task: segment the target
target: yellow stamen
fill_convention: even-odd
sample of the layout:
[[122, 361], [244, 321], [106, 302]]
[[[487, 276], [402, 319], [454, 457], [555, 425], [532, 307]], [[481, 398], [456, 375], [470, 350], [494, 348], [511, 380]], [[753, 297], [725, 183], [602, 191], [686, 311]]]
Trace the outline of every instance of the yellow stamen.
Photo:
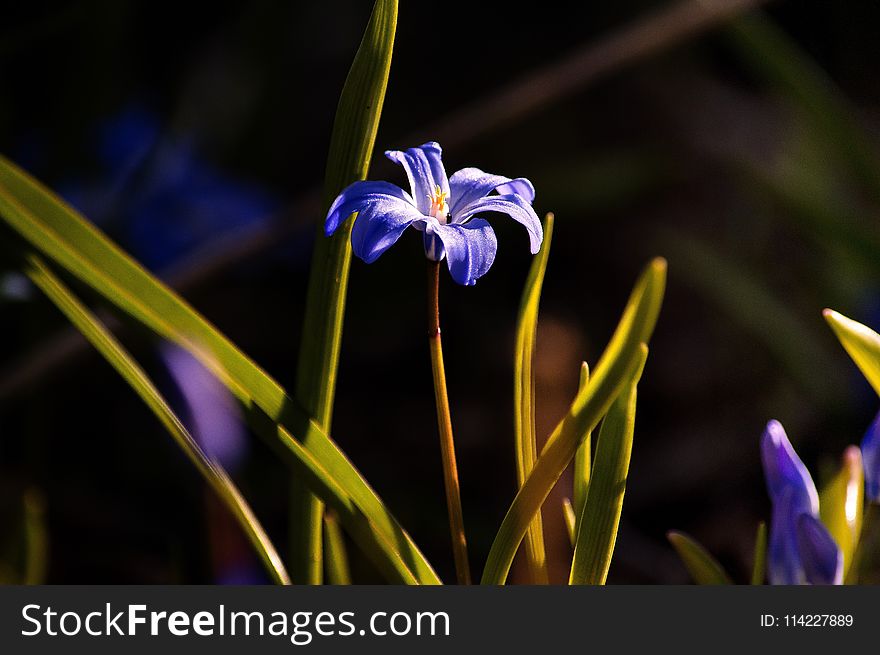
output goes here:
[[430, 203], [430, 215], [439, 219], [445, 220], [449, 209], [446, 200], [449, 196], [449, 192], [443, 191], [439, 185], [435, 185], [435, 188], [433, 194], [428, 194], [427, 197]]

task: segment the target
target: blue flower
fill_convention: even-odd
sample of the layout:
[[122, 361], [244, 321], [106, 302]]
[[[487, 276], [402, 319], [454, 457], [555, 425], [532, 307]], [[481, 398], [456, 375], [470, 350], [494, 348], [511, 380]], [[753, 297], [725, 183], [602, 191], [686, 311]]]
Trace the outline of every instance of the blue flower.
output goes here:
[[766, 481], [773, 507], [768, 554], [768, 576], [771, 584], [842, 584], [843, 562], [842, 552], [819, 519], [819, 499], [815, 485], [807, 469], [794, 450], [781, 424], [772, 419], [767, 425], [761, 444], [761, 452]]
[[861, 447], [864, 470], [865, 486], [865, 494], [871, 502], [880, 503], [880, 412], [868, 429], [861, 443]]
[[211, 165], [200, 156], [195, 146], [197, 135], [173, 135], [164, 130], [158, 117], [143, 108], [133, 106], [101, 124], [96, 140], [100, 174], [91, 179], [72, 180], [60, 185], [62, 196], [97, 224], [122, 231], [134, 255], [151, 270], [160, 270], [171, 266], [219, 238], [228, 238], [265, 225], [278, 206], [277, 198], [262, 188], [232, 177]]
[[398, 240], [408, 227], [422, 231], [426, 256], [432, 261], [442, 261], [445, 257], [452, 277], [459, 284], [472, 285], [490, 269], [495, 257], [498, 243], [489, 222], [475, 216], [483, 212], [505, 213], [524, 226], [528, 232], [532, 255], [539, 251], [543, 237], [542, 226], [532, 206], [535, 194], [533, 185], [525, 178], [512, 179], [486, 173], [476, 168], [461, 169], [448, 178], [441, 160], [442, 149], [435, 141], [404, 151], [386, 151], [385, 156], [404, 167], [409, 180], [411, 193], [387, 182], [358, 181], [343, 190], [329, 209], [325, 224], [325, 235], [331, 236], [352, 213], [359, 212], [353, 227], [351, 240], [353, 252], [367, 263], [372, 263]]

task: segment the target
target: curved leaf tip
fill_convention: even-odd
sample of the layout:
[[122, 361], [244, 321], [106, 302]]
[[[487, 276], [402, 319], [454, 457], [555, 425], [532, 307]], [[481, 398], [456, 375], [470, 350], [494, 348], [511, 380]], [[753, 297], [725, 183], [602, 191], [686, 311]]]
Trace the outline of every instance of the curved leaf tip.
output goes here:
[[696, 583], [702, 585], [728, 585], [733, 584], [732, 580], [718, 561], [700, 544], [690, 536], [680, 531], [670, 530], [666, 535], [668, 540], [674, 548]]

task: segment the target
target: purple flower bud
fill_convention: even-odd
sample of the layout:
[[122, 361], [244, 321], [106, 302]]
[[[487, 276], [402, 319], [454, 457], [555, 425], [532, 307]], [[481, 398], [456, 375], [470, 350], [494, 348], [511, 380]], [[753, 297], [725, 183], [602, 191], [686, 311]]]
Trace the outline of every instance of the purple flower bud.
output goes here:
[[825, 527], [818, 518], [809, 514], [802, 514], [797, 518], [796, 531], [796, 541], [804, 572], [806, 582], [815, 585], [840, 585], [843, 581], [843, 554]]
[[766, 427], [761, 444], [761, 454], [769, 494], [773, 505], [768, 554], [768, 578], [772, 584], [842, 584], [843, 560], [841, 551], [819, 518], [819, 502], [817, 490], [808, 470], [794, 450], [781, 424], [772, 419]]
[[787, 488], [792, 492], [791, 504], [794, 511], [817, 514], [819, 506], [818, 493], [808, 470], [794, 450], [781, 423], [772, 419], [767, 425], [761, 443], [761, 451], [766, 481], [771, 499], [775, 502]]

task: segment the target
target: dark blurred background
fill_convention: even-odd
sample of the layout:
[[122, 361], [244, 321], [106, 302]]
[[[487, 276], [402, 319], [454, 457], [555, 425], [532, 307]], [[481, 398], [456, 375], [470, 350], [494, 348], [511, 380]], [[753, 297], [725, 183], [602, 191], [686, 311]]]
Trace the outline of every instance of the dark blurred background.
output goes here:
[[[527, 13], [490, 2], [403, 3], [376, 153], [448, 135], [444, 159], [450, 172], [467, 165], [532, 180], [537, 188], [536, 210], [556, 212], [557, 226], [543, 295], [536, 367], [539, 434], [547, 435], [574, 395], [581, 359], [595, 364], [641, 268], [656, 254], [669, 259], [668, 291], [643, 382], [622, 525], [609, 582], [674, 583], [689, 579], [664, 537], [669, 528], [688, 530], [718, 556], [740, 582], [747, 579], [756, 524], [770, 514], [757, 447], [766, 420], [780, 419], [817, 479], [834, 468], [845, 445], [858, 442], [877, 408], [877, 400], [825, 325], [820, 312], [827, 305], [869, 325], [880, 326], [880, 157], [876, 149], [880, 4], [788, 0], [764, 4], [762, 12], [688, 35], [667, 46], [618, 64], [500, 125], [490, 111], [470, 115], [466, 139], [447, 129], [459, 111], [653, 16], [677, 3], [627, 0], [614, 3], [533, 3]], [[286, 387], [292, 389], [311, 246], [321, 213], [320, 190], [336, 101], [371, 9], [367, 1], [184, 3], [85, 1], [62, 3], [5, 3], [0, 31], [0, 150], [63, 195], [147, 267], [164, 278]], [[54, 583], [260, 581], [264, 577], [241, 537], [153, 416], [100, 358], [72, 337], [61, 315], [0, 259], [0, 578], [15, 579], [24, 516], [44, 525], [50, 547], [46, 579]], [[446, 579], [453, 578], [424, 326], [424, 264], [418, 237], [409, 234], [374, 265], [353, 262], [333, 435]], [[512, 442], [512, 366], [515, 317], [530, 258], [522, 228], [496, 216], [499, 250], [493, 269], [471, 289], [442, 280], [442, 322], [466, 520], [474, 569], [478, 572], [516, 486]], [[235, 462], [235, 477], [283, 552], [286, 544], [289, 473], [259, 440], [249, 439]], [[544, 509], [555, 582], [566, 579], [569, 552], [560, 509], [571, 480], [564, 478]], [[180, 395], [150, 334], [125, 324], [120, 335], [172, 398]], [[370, 176], [404, 184], [402, 172], [377, 155]], [[355, 581], [378, 581], [372, 566], [351, 548]], [[669, 31], [669, 20], [641, 34], [642, 41]], [[528, 93], [542, 95], [540, 75]], [[513, 581], [528, 580], [517, 566]]]

